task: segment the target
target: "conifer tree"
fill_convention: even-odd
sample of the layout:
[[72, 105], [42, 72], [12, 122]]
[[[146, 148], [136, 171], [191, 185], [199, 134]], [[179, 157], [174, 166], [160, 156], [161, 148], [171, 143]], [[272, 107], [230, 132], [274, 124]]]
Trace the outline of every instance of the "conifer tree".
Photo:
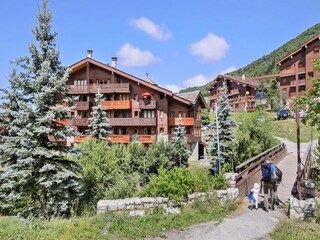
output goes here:
[[111, 133], [111, 127], [109, 123], [108, 124], [109, 120], [106, 116], [106, 112], [104, 110], [103, 106], [101, 105], [101, 101], [103, 101], [103, 94], [101, 94], [99, 90], [98, 92], [95, 96], [95, 101], [96, 105], [94, 111], [92, 112], [92, 116], [89, 120], [90, 135], [96, 139], [98, 140], [102, 140], [106, 139], [107, 135]]
[[188, 149], [188, 145], [187, 141], [185, 128], [182, 124], [182, 120], [183, 119], [179, 118], [179, 122], [177, 127], [175, 129], [174, 136], [171, 141], [172, 143], [172, 158], [175, 164], [175, 166], [184, 167], [182, 166], [187, 167], [188, 165], [188, 159], [190, 155], [190, 151]]
[[[67, 146], [58, 145], [48, 139], [50, 135], [59, 140], [74, 135], [71, 129], [61, 124], [61, 120], [67, 119], [69, 109], [64, 107], [66, 86], [69, 70], [61, 65], [59, 58], [59, 53], [56, 49], [56, 33], [51, 32], [52, 13], [47, 10], [47, 0], [43, 0], [41, 9], [37, 17], [39, 24], [32, 30], [36, 42], [29, 45], [30, 56], [17, 59], [16, 64], [20, 70], [19, 74], [14, 74], [11, 83], [11, 88], [4, 97], [10, 102], [9, 95], [17, 93], [23, 95], [18, 100], [17, 108], [12, 104], [5, 106], [5, 113], [10, 113], [11, 121], [7, 127], [8, 136], [3, 137], [4, 144], [0, 147], [1, 161], [3, 168], [0, 178], [0, 198], [5, 193], [12, 198], [6, 198], [8, 213], [14, 213], [9, 209], [17, 209], [16, 202], [20, 200], [19, 211], [27, 216], [44, 217], [60, 217], [70, 215], [71, 208], [74, 202], [80, 195], [80, 181], [77, 175], [81, 169], [80, 165], [67, 159], [66, 155], [70, 150]], [[13, 182], [19, 179], [13, 188]]]
[[[228, 163], [232, 164], [232, 143], [234, 139], [234, 135], [231, 126], [231, 121], [230, 114], [231, 110], [227, 94], [227, 87], [226, 82], [223, 82], [222, 93], [221, 97], [218, 100], [218, 106], [219, 104], [218, 113], [218, 127], [216, 130], [219, 134], [220, 157], [220, 161], [221, 165]], [[218, 156], [218, 142], [217, 135], [214, 135], [214, 139], [212, 144], [211, 153], [213, 157], [212, 163], [212, 169], [215, 169], [215, 172], [217, 172]]]

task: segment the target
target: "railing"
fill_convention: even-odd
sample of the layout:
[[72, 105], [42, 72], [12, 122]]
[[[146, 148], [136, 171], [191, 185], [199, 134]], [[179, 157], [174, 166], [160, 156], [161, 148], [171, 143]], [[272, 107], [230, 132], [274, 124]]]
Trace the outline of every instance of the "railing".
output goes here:
[[131, 100], [115, 100], [113, 101], [101, 101], [101, 105], [107, 110], [120, 109], [131, 109]]
[[245, 196], [252, 187], [254, 182], [260, 181], [260, 164], [266, 160], [271, 158], [276, 164], [278, 160], [279, 161], [281, 156], [286, 153], [286, 149], [285, 144], [281, 144], [267, 150], [260, 154], [252, 158], [237, 166], [235, 169], [238, 174], [236, 178], [236, 185], [239, 189], [240, 196]]
[[156, 135], [138, 135], [138, 141], [141, 143], [154, 143], [156, 140]]
[[69, 93], [89, 93], [89, 85], [68, 85], [66, 86]]
[[130, 135], [122, 135], [112, 134], [114, 135], [109, 135], [109, 137], [111, 141], [111, 142], [116, 143], [130, 143]]
[[111, 126], [156, 126], [157, 123], [156, 118], [109, 118], [109, 122]]
[[78, 117], [71, 119], [70, 121], [71, 125], [76, 126], [88, 126], [89, 122], [89, 118], [76, 118]]
[[152, 99], [153, 100], [139, 100], [139, 107], [142, 109], [155, 109], [156, 107], [156, 100]]
[[301, 160], [302, 164], [303, 164], [302, 173], [302, 180], [307, 180], [309, 177], [310, 172], [311, 168], [311, 163], [312, 163], [311, 159], [312, 153], [311, 155], [312, 151], [312, 145], [310, 144], [307, 150], [307, 152], [306, 152]]
[[130, 92], [130, 88], [129, 83], [110, 83], [108, 84], [93, 84], [89, 85], [90, 91], [92, 93], [96, 93], [98, 90], [99, 88], [100, 92], [101, 93], [111, 93], [115, 92], [120, 93], [126, 93]]
[[63, 120], [55, 120], [55, 122], [66, 126], [69, 124], [69, 120], [67, 119]]
[[83, 135], [79, 136], [75, 136], [74, 139], [74, 143], [78, 143], [83, 142], [86, 140], [87, 137], [88, 139], [89, 135]]
[[85, 101], [75, 101], [74, 104], [74, 108], [77, 110], [89, 110], [91, 102]]
[[[298, 85], [299, 83], [299, 87], [300, 86], [306, 85], [306, 80], [304, 79], [300, 79]], [[294, 81], [290, 81], [290, 86], [293, 86], [291, 87], [296, 86], [296, 80], [292, 80]]]
[[174, 126], [180, 125], [179, 124], [181, 120], [181, 125], [186, 126], [193, 126], [194, 124], [194, 118], [192, 117], [184, 117], [180, 118], [176, 117], [178, 118], [169, 118], [169, 125]]

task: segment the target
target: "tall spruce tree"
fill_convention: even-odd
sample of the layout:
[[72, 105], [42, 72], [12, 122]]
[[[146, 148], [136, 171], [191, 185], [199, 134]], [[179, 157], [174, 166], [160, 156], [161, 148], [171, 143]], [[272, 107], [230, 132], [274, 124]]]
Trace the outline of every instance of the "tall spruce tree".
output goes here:
[[[2, 198], [5, 192], [10, 198], [5, 198], [7, 212], [12, 214], [11, 210], [17, 208], [16, 201], [20, 203], [18, 211], [28, 216], [43, 217], [47, 218], [69, 216], [73, 204], [80, 195], [80, 181], [77, 176], [81, 169], [80, 165], [67, 159], [68, 147], [56, 144], [49, 140], [49, 136], [59, 139], [74, 135], [72, 130], [60, 122], [68, 118], [69, 109], [64, 107], [65, 100], [66, 84], [70, 70], [62, 66], [59, 60], [59, 53], [56, 49], [56, 33], [51, 32], [52, 13], [47, 10], [47, 0], [43, 0], [40, 12], [37, 17], [38, 24], [33, 31], [36, 42], [29, 45], [30, 56], [20, 58], [15, 62], [21, 72], [15, 74], [11, 84], [11, 88], [5, 95], [8, 104], [5, 108], [5, 113], [10, 112], [11, 121], [7, 126], [8, 135], [3, 137], [4, 144], [0, 147], [1, 159], [3, 169], [0, 178], [6, 180], [1, 182], [0, 191]], [[17, 109], [11, 104], [9, 95], [15, 92], [22, 95], [18, 100]]]
[[101, 104], [101, 101], [103, 101], [103, 94], [101, 94], [99, 90], [98, 92], [95, 96], [95, 101], [96, 105], [94, 111], [92, 112], [92, 116], [89, 120], [90, 135], [96, 139], [98, 140], [102, 140], [106, 139], [107, 135], [111, 133], [111, 127], [109, 123], [108, 124], [109, 120], [106, 116], [106, 111], [105, 113], [104, 108]]
[[220, 155], [220, 161], [221, 165], [228, 163], [232, 164], [232, 143], [234, 139], [234, 134], [231, 128], [231, 120], [230, 116], [231, 110], [227, 94], [227, 86], [224, 80], [223, 84], [221, 97], [218, 100], [218, 104], [219, 106], [217, 116], [218, 114], [218, 127], [216, 130], [219, 134], [219, 138], [218, 140], [217, 135], [214, 135], [213, 142], [211, 145], [211, 153], [213, 157], [211, 163], [212, 167], [217, 173], [218, 155], [218, 141], [219, 141]]
[[188, 159], [190, 156], [190, 152], [188, 149], [188, 145], [187, 141], [185, 128], [182, 124], [182, 120], [183, 119], [179, 118], [179, 122], [177, 127], [175, 129], [174, 136], [171, 141], [172, 143], [172, 159], [174, 163], [175, 166], [182, 167], [187, 167], [188, 165]]

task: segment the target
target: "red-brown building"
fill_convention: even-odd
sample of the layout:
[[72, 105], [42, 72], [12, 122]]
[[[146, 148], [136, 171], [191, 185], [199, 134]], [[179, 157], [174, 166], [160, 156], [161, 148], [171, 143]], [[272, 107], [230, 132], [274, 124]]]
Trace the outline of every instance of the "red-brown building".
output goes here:
[[277, 63], [280, 67], [279, 85], [283, 94], [287, 99], [296, 97], [296, 86], [298, 84], [299, 92], [303, 92], [312, 88], [312, 84], [310, 79], [314, 77], [319, 77], [319, 73], [315, 71], [312, 62], [314, 59], [319, 58], [320, 40], [320, 35], [318, 35], [311, 39], [302, 45], [295, 51], [282, 59]]
[[228, 91], [227, 92], [230, 105], [234, 113], [235, 112], [246, 111], [250, 111], [254, 108], [255, 104], [254, 96], [255, 96], [257, 89], [259, 85], [259, 81], [255, 79], [246, 79], [245, 76], [241, 77], [230, 76], [224, 75], [218, 75], [212, 82], [210, 89], [209, 88], [210, 109], [214, 111], [215, 103], [222, 94], [222, 90], [223, 82], [226, 81]]
[[113, 57], [111, 66], [92, 59], [92, 52], [88, 52], [88, 57], [76, 63], [71, 66], [72, 72], [67, 83], [68, 95], [75, 96], [79, 96], [78, 100], [74, 102], [74, 106], [71, 114], [72, 118], [69, 122], [69, 125], [74, 127], [75, 131], [84, 135], [81, 137], [75, 137], [72, 142], [78, 143], [86, 137], [85, 133], [88, 128], [88, 120], [94, 104], [95, 95], [99, 89], [104, 96], [105, 101], [101, 103], [104, 107], [113, 130], [113, 134], [109, 136], [112, 142], [117, 143], [129, 143], [132, 141], [138, 141], [144, 144], [149, 144], [154, 142], [158, 139], [170, 139], [173, 135], [174, 129], [178, 124], [180, 117], [186, 129], [188, 142], [192, 151], [199, 141], [201, 141], [201, 109], [206, 107], [205, 101], [202, 95], [199, 91], [185, 94], [174, 94], [171, 91], [159, 86], [155, 83], [147, 76], [143, 79], [138, 78], [127, 73], [117, 69], [117, 59]]

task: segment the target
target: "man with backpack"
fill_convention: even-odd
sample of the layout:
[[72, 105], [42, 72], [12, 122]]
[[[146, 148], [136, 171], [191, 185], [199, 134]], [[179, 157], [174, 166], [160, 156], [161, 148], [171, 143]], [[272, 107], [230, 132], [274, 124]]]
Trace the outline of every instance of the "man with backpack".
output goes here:
[[282, 173], [280, 169], [275, 166], [272, 162], [270, 158], [261, 164], [261, 182], [263, 183], [264, 201], [264, 209], [267, 213], [269, 210], [269, 203], [268, 199], [271, 198], [271, 203], [272, 203], [271, 207], [273, 211], [274, 209], [274, 204], [276, 200], [277, 202], [277, 187], [280, 182], [281, 182], [282, 178]]

